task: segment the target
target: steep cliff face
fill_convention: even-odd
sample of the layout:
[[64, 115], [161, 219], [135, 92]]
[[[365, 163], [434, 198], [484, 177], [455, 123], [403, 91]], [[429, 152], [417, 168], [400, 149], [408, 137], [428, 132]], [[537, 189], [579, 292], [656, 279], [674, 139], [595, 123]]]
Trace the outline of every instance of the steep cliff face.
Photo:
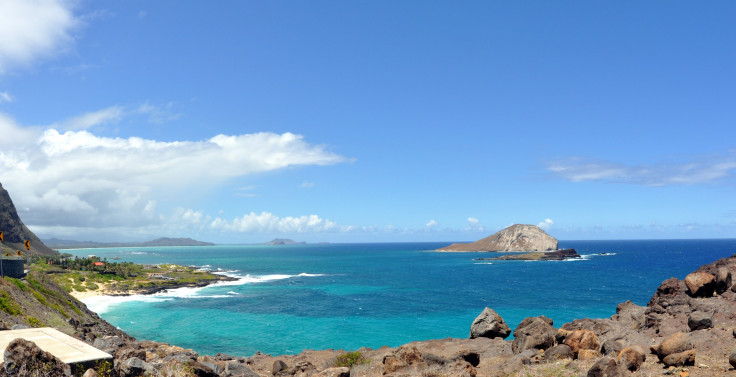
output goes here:
[[558, 246], [558, 240], [545, 232], [537, 226], [533, 225], [527, 225], [517, 224], [508, 227], [490, 236], [472, 243], [456, 243], [446, 247], [438, 249], [438, 251], [541, 251], [556, 250]]
[[55, 255], [59, 253], [49, 248], [31, 231], [25, 226], [19, 217], [8, 192], [0, 185], [0, 230], [4, 235], [3, 245], [10, 249], [17, 250], [23, 250], [25, 253], [24, 242], [30, 240], [31, 249], [30, 254], [47, 255]]

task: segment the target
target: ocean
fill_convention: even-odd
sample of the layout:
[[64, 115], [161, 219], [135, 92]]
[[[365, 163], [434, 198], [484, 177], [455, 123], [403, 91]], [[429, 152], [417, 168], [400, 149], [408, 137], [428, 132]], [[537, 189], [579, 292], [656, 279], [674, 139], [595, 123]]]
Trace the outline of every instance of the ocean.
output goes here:
[[699, 266], [736, 253], [736, 239], [709, 240], [560, 241], [560, 248], [575, 248], [583, 259], [563, 261], [474, 261], [480, 257], [489, 257], [489, 253], [438, 253], [430, 251], [450, 243], [311, 244], [278, 246], [258, 245], [224, 245], [205, 247], [108, 248], [67, 250], [77, 256], [94, 255], [145, 264], [172, 263], [195, 266], [236, 277], [237, 281], [200, 288], [183, 288], [147, 296], [92, 297], [83, 301], [107, 321], [139, 339], [154, 340], [193, 349], [202, 354], [224, 353], [247, 357], [259, 351], [268, 354], [295, 354], [307, 349], [336, 349], [353, 350], [364, 347], [398, 346], [412, 341], [452, 337], [467, 338], [472, 320], [487, 306], [496, 310], [513, 330], [525, 317], [543, 315], [553, 319], [556, 327], [577, 318], [603, 318], [613, 316], [617, 304], [627, 300], [644, 306], [661, 282], [670, 277], [683, 278]]

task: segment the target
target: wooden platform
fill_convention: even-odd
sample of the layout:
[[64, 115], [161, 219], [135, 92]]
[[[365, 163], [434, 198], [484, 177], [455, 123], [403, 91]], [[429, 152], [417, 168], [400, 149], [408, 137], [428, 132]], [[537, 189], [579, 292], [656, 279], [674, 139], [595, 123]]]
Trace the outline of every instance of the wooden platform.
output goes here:
[[34, 342], [41, 349], [48, 352], [67, 364], [79, 363], [103, 359], [112, 359], [111, 355], [70, 336], [63, 333], [53, 328], [29, 328], [31, 329], [11, 330], [0, 331], [0, 362], [4, 361], [4, 351], [13, 340], [19, 338]]

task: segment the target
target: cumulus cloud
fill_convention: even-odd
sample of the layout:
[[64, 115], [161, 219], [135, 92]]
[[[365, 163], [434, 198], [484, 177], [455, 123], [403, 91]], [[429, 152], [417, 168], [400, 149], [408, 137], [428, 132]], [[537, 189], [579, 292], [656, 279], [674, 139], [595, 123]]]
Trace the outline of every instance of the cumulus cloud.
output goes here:
[[426, 225], [426, 228], [431, 229], [436, 228], [439, 224], [438, 222], [434, 220], [430, 220]]
[[72, 14], [71, 6], [73, 2], [61, 0], [5, 0], [0, 2], [0, 73], [4, 73], [11, 67], [20, 66], [30, 63], [37, 59], [50, 57], [60, 52], [64, 52], [73, 42], [72, 32], [80, 25], [80, 21]]
[[283, 218], [268, 212], [264, 212], [258, 213], [253, 212], [231, 220], [226, 220], [218, 217], [213, 220], [210, 225], [211, 229], [216, 230], [243, 233], [283, 233], [332, 232], [349, 230], [332, 221], [313, 214], [296, 217], [288, 216]]
[[[205, 140], [165, 142], [137, 137], [121, 138], [100, 137], [86, 130], [76, 131], [22, 127], [5, 115], [0, 116], [0, 165], [0, 178], [6, 189], [13, 193], [13, 198], [26, 223], [32, 225], [54, 225], [114, 227], [152, 224], [162, 221], [159, 217], [153, 216], [155, 205], [151, 203], [166, 190], [180, 190], [204, 183], [214, 185], [227, 179], [296, 166], [337, 164], [347, 159], [329, 151], [324, 146], [308, 143], [303, 136], [290, 133], [277, 134], [268, 132], [237, 135], [218, 135]], [[87, 125], [116, 116], [116, 109], [112, 107], [95, 116], [71, 118], [80, 120], [75, 124]]]
[[554, 225], [554, 221], [548, 218], [539, 223], [538, 226], [540, 228], [544, 230], [548, 230], [550, 228]]
[[627, 165], [610, 162], [576, 158], [552, 162], [547, 166], [547, 170], [564, 179], [574, 182], [596, 181], [610, 183], [622, 183], [655, 186], [690, 185], [716, 182], [733, 176], [736, 169], [736, 153], [732, 152], [730, 154], [698, 159], [698, 160], [679, 163], [671, 163], [644, 165]]
[[470, 217], [466, 220], [468, 221], [468, 225], [466, 228], [467, 231], [476, 232], [483, 232], [485, 229], [478, 219], [473, 217]]

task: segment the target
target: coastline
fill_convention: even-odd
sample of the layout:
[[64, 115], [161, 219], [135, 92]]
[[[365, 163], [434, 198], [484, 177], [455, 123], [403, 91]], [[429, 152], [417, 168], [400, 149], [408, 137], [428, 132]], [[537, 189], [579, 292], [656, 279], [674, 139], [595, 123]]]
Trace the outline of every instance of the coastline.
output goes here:
[[[543, 316], [526, 318], [517, 328], [514, 340], [505, 340], [505, 335], [471, 338], [449, 338], [410, 342], [397, 347], [361, 348], [351, 353], [363, 361], [345, 366], [339, 365], [338, 360], [348, 352], [334, 349], [305, 350], [296, 355], [270, 355], [259, 353], [249, 357], [239, 357], [222, 354], [197, 357], [196, 362], [215, 371], [222, 370], [221, 376], [226, 376], [228, 368], [247, 368], [254, 373], [241, 375], [318, 376], [421, 376], [432, 375], [455, 376], [517, 376], [526, 373], [531, 376], [551, 375], [572, 376], [584, 375], [603, 363], [614, 369], [634, 371], [634, 375], [659, 375], [667, 368], [695, 376], [729, 376], [735, 370], [729, 366], [729, 356], [736, 333], [736, 318], [721, 314], [736, 312], [736, 287], [731, 282], [732, 272], [736, 272], [736, 255], [701, 267], [683, 280], [671, 278], [661, 284], [646, 307], [627, 302], [617, 305], [615, 316], [598, 319], [578, 319], [553, 327], [552, 321]], [[686, 283], [693, 274], [725, 274], [717, 279], [728, 283], [716, 292], [703, 294]], [[192, 352], [160, 343], [137, 341], [122, 347], [143, 348], [150, 355], [164, 354], [161, 349], [176, 349], [180, 352]], [[663, 343], [686, 337], [685, 351], [671, 354], [680, 357], [674, 359], [663, 353]], [[706, 313], [707, 321], [693, 325], [692, 315], [695, 311]], [[582, 334], [590, 338], [584, 347], [574, 339]], [[621, 355], [632, 351], [637, 357], [633, 363]], [[530, 335], [517, 331], [533, 324]], [[544, 336], [544, 343], [531, 343], [538, 336]], [[89, 302], [106, 296], [89, 296], [84, 301]], [[144, 361], [156, 365], [156, 357]], [[273, 372], [276, 364], [282, 369], [279, 373]]]

